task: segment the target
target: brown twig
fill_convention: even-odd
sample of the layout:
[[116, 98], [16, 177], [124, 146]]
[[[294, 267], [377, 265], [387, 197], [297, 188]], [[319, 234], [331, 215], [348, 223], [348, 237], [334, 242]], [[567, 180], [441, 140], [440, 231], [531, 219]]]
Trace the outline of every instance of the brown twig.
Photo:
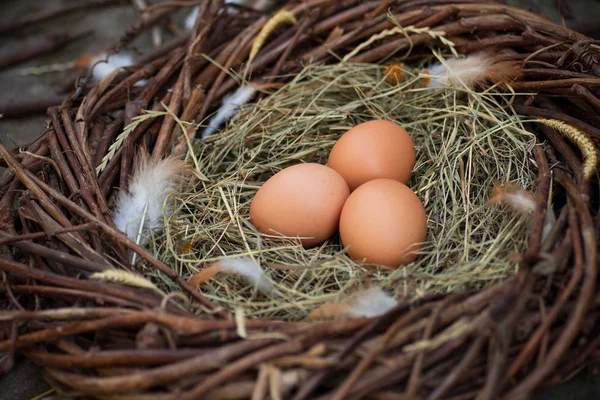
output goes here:
[[86, 30], [73, 34], [68, 33], [62, 34], [56, 34], [46, 38], [46, 42], [36, 46], [17, 54], [13, 54], [0, 60], [0, 71], [13, 66], [36, 58], [45, 54], [52, 53], [73, 42], [79, 40], [92, 34], [94, 30]]
[[214, 305], [203, 297], [198, 291], [184, 280], [178, 274], [163, 263], [158, 260], [147, 250], [128, 239], [126, 235], [118, 231], [111, 226], [99, 220], [85, 210], [78, 206], [49, 186], [32, 176], [27, 177], [37, 184], [46, 193], [60, 204], [66, 208], [91, 222], [96, 222], [106, 235], [117, 242], [120, 242], [130, 250], [136, 252], [140, 257], [172, 279], [198, 301], [211, 309], [215, 309]]
[[39, 114], [45, 114], [47, 109], [52, 106], [57, 106], [61, 104], [65, 98], [62, 94], [39, 99], [38, 98], [15, 102], [11, 102], [0, 107], [0, 114], [3, 115], [3, 119], [29, 118], [30, 117]]
[[568, 123], [578, 128], [593, 137], [593, 139], [600, 142], [600, 128], [597, 128], [570, 116], [562, 113], [551, 110], [547, 110], [528, 106], [524, 106], [515, 104], [514, 107], [517, 112], [524, 115], [536, 117], [555, 119]]
[[231, 377], [236, 375], [263, 362], [274, 358], [296, 353], [300, 352], [303, 348], [301, 343], [297, 341], [290, 341], [278, 345], [272, 346], [266, 349], [252, 353], [236, 362], [224, 367], [220, 371], [196, 386], [190, 391], [182, 395], [181, 400], [191, 400], [196, 399], [203, 395], [211, 389], [215, 388], [227, 381]]
[[[597, 245], [594, 232], [592, 219], [587, 206], [582, 200], [577, 188], [569, 179], [557, 170], [555, 174], [557, 180], [566, 190], [573, 205], [570, 217], [575, 253], [575, 270], [568, 287], [564, 291], [560, 301], [564, 298], [568, 297], [565, 292], [573, 291], [579, 280], [583, 280], [576, 305], [560, 336], [549, 352], [544, 363], [540, 365], [521, 383], [507, 394], [506, 398], [510, 399], [532, 391], [550, 372], [575, 338], [586, 312], [591, 304], [596, 285], [597, 267]], [[578, 223], [582, 224], [581, 231], [581, 237], [576, 225]], [[582, 220], [578, 221], [573, 210], [577, 210], [577, 214]], [[510, 372], [516, 369], [515, 363]]]
[[63, 6], [54, 8], [23, 16], [23, 17], [2, 26], [0, 26], [0, 35], [11, 34], [15, 34], [19, 31], [30, 26], [64, 16], [70, 13], [83, 10], [122, 4], [126, 4], [128, 1], [120, 0], [86, 0], [67, 4]]
[[40, 232], [32, 233], [24, 235], [15, 236], [8, 238], [0, 239], [0, 246], [13, 243], [20, 241], [32, 240], [60, 234], [72, 232], [77, 231], [83, 231], [88, 230], [95, 227], [95, 223], [87, 223], [85, 224], [79, 225], [57, 230], [53, 232]]

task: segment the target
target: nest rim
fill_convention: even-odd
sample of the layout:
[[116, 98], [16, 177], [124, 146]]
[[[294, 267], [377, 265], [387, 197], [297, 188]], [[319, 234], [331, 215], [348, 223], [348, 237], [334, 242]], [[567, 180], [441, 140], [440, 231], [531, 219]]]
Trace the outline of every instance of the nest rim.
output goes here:
[[[534, 223], [518, 275], [480, 292], [423, 298], [416, 304], [402, 304], [379, 318], [310, 323], [286, 323], [278, 321], [244, 321], [242, 330], [240, 321], [214, 307], [189, 284], [143, 248], [130, 241], [112, 226], [106, 200], [115, 181], [125, 181], [132, 162], [126, 151], [117, 152], [98, 177], [85, 150], [93, 136], [89, 124], [138, 79], [156, 77], [117, 121], [120, 126], [145, 107], [158, 109], [160, 102], [150, 102], [163, 89], [161, 101], [183, 112], [182, 99], [192, 99], [191, 60], [185, 53], [198, 49], [183, 46], [141, 68], [116, 74], [90, 89], [84, 98], [67, 98], [62, 107], [49, 108], [51, 123], [46, 140], [29, 147], [30, 154], [17, 155], [0, 144], [0, 155], [13, 174], [2, 181], [0, 242], [5, 256], [0, 261], [10, 310], [1, 320], [6, 327], [0, 339], [0, 349], [12, 357], [17, 350], [44, 366], [47, 379], [64, 395], [119, 398], [123, 395], [192, 399], [205, 394], [238, 389], [250, 398], [256, 388], [266, 389], [269, 378], [292, 383], [279, 388], [295, 400], [318, 397], [336, 399], [369, 395], [392, 396], [426, 394], [430, 400], [461, 395], [471, 398], [513, 398], [529, 394], [544, 383], [556, 384], [592, 359], [600, 343], [594, 335], [600, 330], [594, 310], [597, 270], [598, 205], [592, 202], [598, 184], [595, 175], [586, 180], [581, 159], [556, 126], [526, 126], [553, 147], [536, 146], [532, 153], [539, 170]], [[537, 91], [530, 102], [515, 105], [516, 112], [530, 117], [556, 120], [574, 127], [593, 143], [595, 153], [600, 133], [587, 109], [600, 110], [594, 90], [600, 76], [597, 66], [590, 66], [586, 77], [572, 78], [574, 60], [588, 65], [597, 51], [595, 42], [528, 12], [491, 2], [467, 1], [460, 3], [419, 0], [406, 2], [382, 2], [411, 25], [435, 26], [453, 37], [474, 31], [487, 37], [458, 44], [459, 53], [470, 52], [489, 45], [535, 48], [521, 57], [526, 60], [538, 55], [543, 63], [560, 65], [562, 74], [534, 68], [514, 87]], [[252, 63], [276, 76], [286, 71], [290, 49], [301, 44], [306, 25], [314, 24], [312, 35], [320, 35], [343, 23], [348, 30], [365, 22], [360, 18], [369, 11], [377, 16], [371, 26], [380, 30], [388, 15], [374, 3], [359, 4], [352, 0], [334, 6], [323, 0], [312, 0], [306, 4], [286, 3], [305, 20], [279, 31]], [[142, 288], [134, 290], [80, 278], [81, 274], [98, 272], [110, 266], [111, 259], [103, 257], [101, 236], [110, 240], [115, 259], [126, 260], [126, 250], [131, 250], [183, 288], [207, 314], [200, 318]], [[197, 120], [203, 120], [213, 105], [238, 82], [222, 71], [200, 62], [198, 82], [216, 79], [202, 103], [197, 99]], [[143, 124], [124, 141], [123, 148], [128, 150], [150, 132], [154, 142], [152, 157], [161, 158], [169, 146], [175, 120], [166, 115], [160, 124]], [[256, 34], [264, 19], [245, 26], [242, 34], [215, 53], [227, 69], [239, 64], [238, 55], [250, 52], [249, 32]], [[558, 186], [566, 199], [548, 243], [540, 241], [551, 183]], [[350, 60], [369, 61], [408, 45], [407, 38], [390, 38]], [[54, 306], [44, 310], [20, 306], [27, 294], [59, 297]], [[214, 28], [223, 27], [217, 15], [220, 2], [206, 1], [198, 18]], [[126, 368], [138, 363], [146, 366], [135, 381], [126, 373], [103, 377], [106, 368]], [[115, 334], [112, 344], [93, 356], [84, 349], [110, 339], [100, 331], [91, 341], [89, 333], [103, 328]], [[534, 269], [551, 253], [563, 261], [549, 277]], [[559, 109], [555, 96], [575, 95], [586, 107]], [[73, 298], [101, 304], [82, 308], [64, 308], [65, 301]], [[359, 33], [336, 39], [330, 50], [345, 49]], [[430, 44], [429, 35], [409, 34], [413, 48]], [[39, 158], [49, 156], [63, 173], [59, 176], [45, 168]], [[317, 62], [326, 62], [332, 54], [313, 44]], [[17, 251], [38, 262], [37, 268], [12, 258]], [[330, 14], [316, 25], [313, 13]], [[18, 325], [26, 323], [31, 331], [19, 334]], [[541, 299], [541, 309], [531, 305], [532, 296]], [[375, 361], [390, 352], [387, 366]], [[196, 379], [188, 382], [183, 377], [195, 373]], [[177, 380], [183, 388], [167, 388]], [[30, 233], [33, 223], [44, 228]], [[78, 193], [75, 200], [61, 192]], [[53, 245], [39, 244], [46, 236]], [[209, 39], [193, 44], [210, 46]], [[239, 54], [224, 51], [237, 46]], [[206, 356], [216, 363], [206, 366]], [[19, 213], [12, 207], [19, 200]], [[546, 281], [554, 285], [539, 288]]]

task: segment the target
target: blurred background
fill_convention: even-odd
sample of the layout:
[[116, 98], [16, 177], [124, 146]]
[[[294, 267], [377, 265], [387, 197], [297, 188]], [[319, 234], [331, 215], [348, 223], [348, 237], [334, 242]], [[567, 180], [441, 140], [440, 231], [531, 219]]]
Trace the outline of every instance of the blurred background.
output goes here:
[[[43, 133], [46, 119], [44, 113], [34, 112], [27, 107], [59, 104], [65, 92], [74, 88], [74, 72], [66, 66], [83, 55], [99, 53], [119, 39], [136, 18], [143, 0], [0, 0], [1, 9], [0, 18], [0, 114], [5, 114], [5, 118], [0, 119], [0, 139], [8, 148], [32, 142]], [[600, 39], [600, 0], [511, 0], [506, 3], [533, 11], [554, 21], [593, 38]], [[44, 382], [41, 370], [32, 363], [20, 357], [10, 372], [3, 374], [0, 365], [0, 400], [12, 400], [31, 399], [49, 390], [49, 386]], [[582, 371], [575, 379], [557, 388], [540, 393], [534, 398], [541, 400], [588, 400], [600, 398], [600, 379], [587, 371]], [[24, 16], [39, 12], [49, 12], [82, 3], [96, 3], [95, 7], [73, 13], [22, 29], [16, 27]], [[48, 48], [57, 47], [24, 63], [14, 63], [29, 50]], [[136, 49], [148, 49], [152, 44], [150, 35], [146, 34], [134, 42]], [[271, 0], [247, 0], [248, 5], [258, 6]], [[36, 68], [49, 66], [60, 71], [44, 72]], [[82, 36], [76, 41], [58, 35]], [[187, 15], [182, 12], [180, 23], [180, 27]], [[61, 40], [68, 42], [61, 46]]]

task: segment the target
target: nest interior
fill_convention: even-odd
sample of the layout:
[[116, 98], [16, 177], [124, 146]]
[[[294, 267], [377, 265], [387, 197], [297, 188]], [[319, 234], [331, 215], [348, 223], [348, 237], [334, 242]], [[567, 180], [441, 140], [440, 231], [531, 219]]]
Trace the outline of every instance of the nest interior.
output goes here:
[[[597, 359], [599, 323], [597, 295], [598, 188], [594, 162], [600, 141], [598, 43], [525, 11], [494, 2], [311, 0], [283, 4], [298, 22], [277, 27], [248, 64], [254, 40], [270, 17], [209, 0], [202, 2], [195, 25], [186, 42], [163, 53], [155, 52], [146, 64], [117, 71], [94, 85], [80, 87], [59, 106], [48, 109], [50, 123], [43, 137], [20, 152], [0, 145], [1, 163], [12, 171], [0, 181], [0, 269], [3, 273], [0, 349], [9, 361], [17, 350], [43, 366], [47, 378], [61, 395], [69, 397], [114, 399], [279, 398], [344, 398], [510, 399], [528, 395], [537, 388], [558, 383]], [[245, 80], [275, 88], [327, 65], [337, 65], [345, 55], [355, 74], [372, 67], [375, 81], [383, 65], [394, 57], [415, 65], [432, 56], [432, 49], [447, 49], [448, 40], [461, 55], [485, 49], [510, 49], [523, 66], [523, 77], [511, 84], [512, 112], [523, 120], [504, 130], [525, 138], [521, 144], [508, 143], [512, 174], [525, 174], [519, 164], [534, 163], [536, 212], [519, 254], [519, 269], [492, 285], [462, 285], [453, 293], [441, 291], [408, 299], [381, 317], [318, 322], [283, 321], [280, 314], [256, 314], [277, 319], [246, 319], [215, 305], [209, 295], [188, 284], [185, 273], [166, 264], [168, 252], [153, 253], [131, 241], [114, 227], [109, 206], [117, 190], [127, 190], [136, 146], [148, 149], [153, 159], [188, 150], [195, 128], [180, 136], [178, 121], [202, 122], [218, 108], [223, 97]], [[157, 273], [175, 290], [167, 296], [154, 290], [92, 280], [91, 274], [121, 268], [132, 270], [128, 252], [142, 260], [147, 274]], [[235, 148], [249, 120], [279, 94], [275, 93], [260, 100], [248, 114], [239, 114], [225, 133], [214, 137], [204, 149]], [[140, 19], [112, 49], [120, 49], [161, 19]], [[228, 167], [214, 161], [205, 150], [195, 149], [206, 174], [223, 176]], [[542, 235], [551, 190], [557, 220], [548, 235]], [[179, 10], [180, 2], [166, 2], [157, 14], [166, 16]], [[377, 114], [362, 112], [366, 97], [362, 97], [353, 123]], [[435, 147], [435, 135], [423, 136], [423, 149]], [[531, 176], [510, 175], [526, 186], [534, 184]], [[135, 119], [146, 111], [163, 112], [155, 118]], [[437, 101], [445, 107], [459, 104], [440, 95]], [[426, 178], [429, 167], [425, 156], [418, 164]], [[430, 251], [431, 264], [435, 266], [436, 252]], [[325, 120], [321, 133], [333, 126]], [[228, 181], [218, 181], [223, 193]], [[145, 78], [145, 86], [133, 86]]]
[[[464, 291], [488, 286], [514, 274], [516, 267], [509, 254], [525, 245], [529, 220], [504, 208], [487, 206], [486, 201], [497, 181], [516, 182], [525, 189], [534, 187], [537, 171], [528, 158], [536, 138], [524, 129], [522, 121], [510, 107], [513, 95], [503, 96], [498, 93], [421, 87], [418, 72], [404, 69], [409, 78], [401, 84], [389, 83], [382, 65], [353, 63], [305, 67], [292, 81], [255, 104], [249, 105], [229, 123], [226, 131], [209, 139], [207, 144], [197, 146], [192, 156], [209, 182], [191, 187], [176, 196], [174, 213], [170, 215], [166, 230], [150, 244], [154, 254], [188, 280], [210, 262], [238, 256], [255, 256], [275, 286], [275, 290], [256, 294], [252, 286], [223, 275], [202, 285], [201, 291], [210, 300], [231, 310], [238, 307], [248, 318], [302, 320], [308, 312], [332, 301], [341, 300], [373, 284], [401, 300], [414, 300], [429, 294]], [[338, 236], [310, 250], [293, 243], [263, 240], [248, 221], [250, 203], [260, 185], [274, 173], [300, 162], [327, 163], [327, 157], [335, 142], [347, 128], [371, 119], [391, 119], [410, 129], [418, 158], [410, 186], [423, 200], [429, 220], [429, 238], [417, 261], [408, 266], [393, 270], [365, 268], [345, 255]]]

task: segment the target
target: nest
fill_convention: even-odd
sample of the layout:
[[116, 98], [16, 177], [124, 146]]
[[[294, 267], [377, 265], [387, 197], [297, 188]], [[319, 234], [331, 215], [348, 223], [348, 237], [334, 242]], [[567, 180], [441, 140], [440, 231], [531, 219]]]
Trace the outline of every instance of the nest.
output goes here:
[[[255, 256], [276, 286], [263, 297], [239, 280], [220, 276], [199, 288], [208, 299], [231, 310], [241, 309], [248, 318], [302, 320], [311, 311], [332, 301], [341, 301], [371, 285], [377, 285], [401, 301], [410, 301], [428, 295], [477, 289], [495, 283], [513, 274], [517, 267], [508, 255], [525, 245], [529, 220], [499, 207], [488, 207], [486, 203], [497, 181], [509, 181], [529, 189], [535, 185], [536, 167], [528, 158], [536, 138], [524, 129], [520, 118], [509, 108], [514, 95], [504, 96], [494, 92], [480, 93], [462, 91], [464, 99], [453, 90], [421, 87], [418, 72], [404, 69], [409, 78], [401, 84], [389, 83], [383, 65], [351, 63], [306, 67], [289, 83], [236, 115], [222, 134], [216, 134], [192, 151], [199, 169], [209, 181], [201, 185], [193, 185], [178, 195], [164, 233], [154, 237], [150, 247], [156, 256], [188, 280], [210, 263], [226, 258], [245, 256]], [[351, 126], [372, 119], [392, 119], [409, 129], [416, 147], [417, 161], [410, 185], [423, 200], [429, 220], [429, 237], [417, 261], [406, 267], [390, 271], [366, 269], [346, 256], [337, 236], [320, 246], [305, 250], [300, 244], [263, 240], [248, 222], [250, 202], [261, 184], [274, 173], [300, 162], [326, 163], [329, 152], [340, 135]], [[168, 280], [163, 284], [168, 291]]]
[[[5, 296], [0, 348], [9, 360], [17, 350], [41, 365], [59, 394], [74, 398], [139, 399], [347, 398], [508, 399], [524, 397], [541, 387], [557, 384], [594, 361], [600, 344], [597, 299], [598, 186], [595, 166], [600, 138], [597, 89], [600, 78], [598, 43], [535, 15], [494, 2], [398, 1], [314, 1], [284, 4], [298, 22], [276, 26], [269, 36], [260, 32], [271, 16], [238, 9], [233, 12], [218, 1], [203, 1], [191, 37], [165, 54], [153, 53], [146, 64], [113, 73], [94, 86], [81, 86], [59, 106], [48, 109], [51, 121], [43, 137], [20, 152], [0, 146], [3, 164], [12, 171], [0, 182], [0, 266]], [[324, 162], [329, 148], [348, 126], [379, 116], [398, 120], [414, 134], [419, 157], [412, 184], [432, 214], [429, 240], [416, 264], [393, 272], [363, 270], [343, 255], [334, 237], [319, 252], [288, 244], [258, 249], [241, 245], [255, 233], [246, 224], [228, 238], [224, 253], [262, 257], [281, 298], [262, 298], [234, 279], [213, 280], [199, 289], [187, 281], [204, 264], [223, 257], [211, 247], [225, 219], [241, 219], [258, 185], [279, 169], [304, 160]], [[171, 153], [186, 155], [209, 180], [192, 186], [174, 199], [175, 211], [167, 221], [163, 235], [153, 237], [149, 247], [140, 246], [115, 229], [110, 210], [118, 190], [127, 190], [137, 147], [144, 148], [155, 161]], [[456, 96], [457, 91], [419, 89], [419, 67], [442, 52], [470, 53], [489, 48], [506, 49], [523, 67], [523, 77], [509, 85]], [[308, 322], [303, 319], [309, 310], [368, 282], [375, 282], [395, 292], [400, 304], [380, 317]], [[222, 132], [195, 146], [196, 125], [204, 125], [230, 91], [247, 82], [261, 87], [261, 99], [243, 109]], [[500, 208], [484, 208], [494, 181], [514, 181], [535, 192], [535, 211], [529, 222]], [[469, 204], [476, 232], [443, 232], [466, 221], [436, 194], [457, 197], [469, 186], [472, 196], [455, 206]], [[393, 60], [409, 64], [404, 84], [385, 82], [383, 66]], [[479, 166], [479, 174], [451, 179], [435, 178], [435, 174], [457, 172], [459, 162]], [[141, 19], [114, 48], [121, 48], [159, 19]], [[443, 135], [443, 119], [455, 121], [460, 146]], [[282, 116], [286, 109], [309, 113], [310, 118], [297, 118], [292, 128]], [[297, 268], [277, 269], [278, 265], [306, 267], [315, 259], [320, 267], [299, 276]], [[543, 232], [550, 205], [557, 218], [550, 231]], [[210, 207], [215, 200], [221, 211], [201, 218], [197, 211]], [[175, 13], [182, 4], [166, 2], [158, 14]], [[97, 273], [122, 277], [98, 282]], [[266, 38], [260, 49], [253, 45], [258, 35]], [[436, 160], [453, 158], [449, 166], [436, 165]], [[490, 271], [476, 271], [483, 259]], [[282, 157], [268, 155], [275, 146]], [[295, 283], [308, 282], [300, 293]], [[316, 81], [326, 84], [309, 92]], [[501, 239], [483, 245], [490, 236]]]

